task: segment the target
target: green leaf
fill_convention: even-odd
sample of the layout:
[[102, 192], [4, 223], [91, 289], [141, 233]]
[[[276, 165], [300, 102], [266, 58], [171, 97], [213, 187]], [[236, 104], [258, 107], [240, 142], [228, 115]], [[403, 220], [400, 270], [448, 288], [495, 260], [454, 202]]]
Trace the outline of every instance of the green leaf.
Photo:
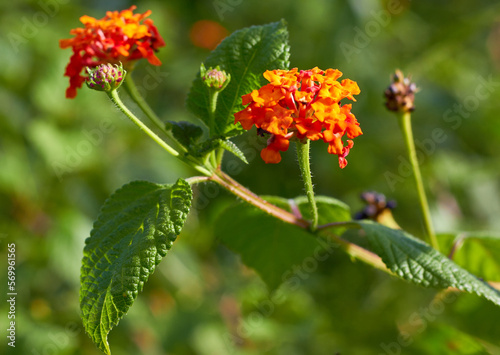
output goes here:
[[219, 138], [211, 138], [200, 143], [189, 147], [189, 151], [193, 156], [197, 157], [201, 157], [205, 156], [214, 150], [222, 147], [224, 149], [230, 152], [247, 164], [249, 164], [245, 156], [241, 150], [232, 142], [228, 140], [223, 140]]
[[230, 152], [240, 159], [246, 164], [248, 164], [248, 162], [244, 154], [244, 153], [238, 148], [239, 147], [229, 140], [221, 140], [221, 147]]
[[421, 286], [443, 288], [453, 287], [463, 291], [481, 296], [500, 306], [500, 292], [480, 280], [428, 245], [403, 231], [389, 228], [371, 221], [360, 221], [355, 223], [362, 227], [374, 252], [381, 257], [386, 266], [396, 275], [408, 281]]
[[[332, 222], [342, 222], [351, 220], [350, 209], [348, 205], [339, 200], [326, 196], [315, 196], [316, 203], [317, 205], [319, 218], [318, 220], [319, 224], [324, 224]], [[300, 196], [294, 199], [295, 203], [299, 206], [303, 216], [306, 219], [311, 219], [312, 215], [310, 209], [308, 205], [308, 200], [306, 196]]]
[[[239, 203], [235, 206], [232, 206], [222, 213], [216, 224], [216, 234], [225, 245], [240, 255], [244, 264], [254, 269], [268, 286], [269, 290], [275, 290], [283, 281], [304, 279], [304, 272], [310, 272], [311, 266], [316, 265], [330, 255], [338, 245], [318, 239], [308, 231], [287, 223], [268, 215], [264, 212], [246, 203]], [[324, 197], [317, 197], [320, 221], [337, 222], [350, 220], [350, 214], [346, 206], [336, 200]], [[306, 197], [301, 197], [290, 201], [279, 197], [263, 196], [265, 200], [289, 211], [291, 210], [290, 203], [296, 205], [304, 217], [308, 216], [308, 206]]]
[[450, 251], [454, 248], [452, 259], [454, 262], [487, 281], [500, 281], [500, 235], [490, 232], [463, 232], [458, 234], [438, 235], [438, 241], [443, 241], [442, 246], [447, 245], [445, 250]]
[[[281, 69], [287, 69], [289, 65], [289, 56], [288, 33], [285, 20], [266, 25], [248, 27], [235, 32], [221, 42], [217, 48], [211, 53], [204, 63], [206, 67], [214, 67], [219, 66], [231, 75], [231, 80], [226, 88], [218, 94], [217, 107], [215, 114], [214, 130], [209, 136], [226, 138], [240, 134], [242, 130], [241, 126], [234, 124], [234, 113], [243, 109], [241, 102], [241, 96], [261, 87], [264, 81], [263, 74], [266, 70]], [[203, 83], [198, 72], [187, 97], [187, 108], [205, 123], [207, 127], [211, 127], [209, 109], [209, 94], [207, 86]]]
[[200, 139], [203, 134], [202, 128], [196, 125], [189, 122], [183, 121], [167, 121], [166, 124], [166, 129], [171, 130], [173, 135], [177, 140], [180, 143], [185, 147], [188, 148], [195, 144]]
[[149, 276], [170, 248], [181, 230], [190, 208], [192, 196], [190, 185], [180, 178], [174, 185], [162, 185], [141, 181], [132, 182], [122, 187], [106, 200], [84, 249], [81, 272], [80, 306], [85, 329], [97, 346], [106, 354], [111, 354], [107, 338], [109, 332], [127, 312], [142, 289]]

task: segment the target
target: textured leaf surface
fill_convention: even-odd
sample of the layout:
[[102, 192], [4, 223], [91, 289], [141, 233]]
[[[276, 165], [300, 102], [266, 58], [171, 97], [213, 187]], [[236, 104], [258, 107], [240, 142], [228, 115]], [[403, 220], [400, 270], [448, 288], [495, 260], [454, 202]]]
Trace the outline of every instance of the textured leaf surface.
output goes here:
[[239, 148], [237, 148], [239, 147], [229, 140], [224, 140], [226, 141], [221, 141], [221, 147], [230, 152], [240, 159], [241, 160], [246, 164], [248, 164], [248, 162], [244, 154]]
[[80, 303], [84, 327], [96, 345], [106, 354], [110, 354], [107, 338], [109, 332], [127, 312], [142, 289], [149, 276], [170, 248], [181, 230], [190, 208], [192, 196], [191, 188], [186, 181], [180, 179], [173, 185], [162, 185], [141, 181], [132, 182], [117, 190], [105, 203], [86, 243], [82, 262], [81, 277]]
[[447, 254], [452, 249], [454, 249], [452, 258], [454, 262], [487, 281], [500, 281], [500, 235], [492, 232], [462, 232], [462, 233], [439, 235], [438, 238]]
[[190, 147], [190, 151], [193, 156], [202, 157], [219, 148], [223, 148], [233, 154], [245, 163], [248, 164], [248, 161], [243, 153], [234, 143], [229, 140], [225, 140], [218, 138], [212, 138]]
[[168, 121], [166, 124], [166, 128], [172, 131], [172, 133], [179, 143], [181, 143], [184, 147], [188, 148], [197, 143], [203, 134], [201, 127], [185, 121]]
[[403, 231], [392, 229], [370, 221], [355, 222], [362, 227], [371, 246], [373, 251], [380, 256], [389, 269], [401, 278], [421, 286], [442, 288], [453, 287], [466, 292], [476, 294], [485, 298], [500, 306], [500, 292], [499, 292], [480, 280], [428, 245]]
[[265, 70], [280, 69], [287, 69], [289, 65], [289, 55], [288, 34], [284, 20], [266, 25], [248, 27], [235, 32], [224, 40], [219, 45], [209, 56], [204, 63], [207, 68], [219, 66], [224, 70], [231, 74], [231, 80], [227, 87], [219, 94], [214, 124], [210, 125], [208, 112], [209, 102], [209, 94], [208, 89], [201, 79], [198, 73], [193, 83], [187, 98], [187, 107], [209, 127], [213, 127], [212, 137], [220, 137], [225, 138], [239, 134], [242, 130], [241, 126], [234, 124], [234, 113], [242, 109], [241, 96], [261, 87], [265, 80], [262, 76]]
[[[306, 268], [318, 263], [332, 253], [337, 246], [317, 239], [307, 231], [279, 220], [246, 203], [240, 203], [227, 209], [220, 217], [216, 226], [216, 232], [221, 241], [232, 250], [240, 255], [244, 264], [254, 269], [267, 285], [270, 290], [274, 290], [283, 282], [296, 274], [308, 259]], [[346, 206], [334, 199], [318, 197], [318, 208], [320, 215], [320, 221], [323, 217], [330, 222], [350, 220], [350, 215]], [[265, 200], [290, 211], [290, 202], [299, 208], [304, 217], [308, 217], [308, 209], [307, 200], [304, 196], [291, 201], [282, 198], [264, 196]]]

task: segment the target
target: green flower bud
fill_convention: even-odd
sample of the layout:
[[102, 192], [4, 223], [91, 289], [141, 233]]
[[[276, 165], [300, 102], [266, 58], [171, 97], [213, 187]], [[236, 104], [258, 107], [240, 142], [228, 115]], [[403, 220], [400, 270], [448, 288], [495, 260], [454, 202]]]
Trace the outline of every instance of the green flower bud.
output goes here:
[[123, 66], [120, 62], [120, 65], [104, 64], [99, 65], [93, 68], [86, 67], [89, 77], [86, 82], [88, 87], [95, 90], [101, 91], [110, 92], [117, 89], [122, 83], [126, 75], [126, 71], [123, 68]]
[[200, 69], [200, 74], [203, 81], [208, 87], [213, 89], [216, 91], [223, 91], [230, 81], [231, 77], [230, 74], [220, 69], [219, 65], [214, 69], [211, 67], [207, 70], [202, 62]]

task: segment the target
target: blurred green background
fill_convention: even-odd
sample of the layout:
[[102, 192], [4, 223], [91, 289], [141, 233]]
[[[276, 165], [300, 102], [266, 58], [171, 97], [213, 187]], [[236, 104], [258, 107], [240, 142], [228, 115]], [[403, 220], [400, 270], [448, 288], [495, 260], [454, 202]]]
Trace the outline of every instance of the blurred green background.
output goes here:
[[[365, 135], [356, 139], [346, 169], [340, 171], [336, 158], [327, 153], [325, 143], [312, 143], [312, 168], [317, 192], [341, 199], [351, 205], [354, 212], [362, 207], [358, 194], [365, 190], [376, 190], [399, 202], [394, 215], [404, 228], [417, 235], [423, 231], [411, 178], [405, 176], [404, 146], [395, 117], [383, 109], [383, 93], [395, 68], [411, 74], [420, 89], [413, 118], [414, 134], [421, 147], [422, 166], [437, 231], [500, 230], [500, 118], [500, 3], [493, 1], [416, 1], [240, 0], [188, 1], [137, 1], [138, 11], [153, 10], [152, 18], [168, 45], [157, 54], [164, 64], [158, 69], [142, 61], [133, 75], [152, 107], [166, 120], [194, 120], [183, 105], [190, 84], [208, 50], [194, 46], [188, 33], [197, 20], [214, 20], [231, 32], [243, 27], [286, 19], [289, 25], [292, 68], [339, 68], [345, 76], [357, 81], [362, 91], [353, 107]], [[168, 156], [117, 111], [103, 94], [81, 88], [76, 99], [66, 100], [63, 93], [69, 82], [62, 74], [72, 52], [58, 48], [58, 39], [69, 38], [70, 28], [80, 27], [79, 17], [85, 14], [101, 19], [107, 10], [124, 10], [135, 3], [124, 1], [25, 0], [0, 3], [0, 257], [0, 291], [6, 300], [7, 244], [16, 243], [17, 281], [16, 348], [7, 347], [7, 301], [0, 302], [1, 354], [100, 354], [82, 329], [78, 305], [79, 271], [84, 241], [106, 197], [123, 184], [140, 178], [155, 182], [174, 182], [177, 177], [191, 177], [195, 172]], [[212, 225], [220, 211], [235, 199], [225, 193], [198, 202], [172, 251], [159, 266], [127, 316], [110, 334], [112, 354], [402, 354], [500, 354], [500, 308], [469, 294], [433, 302], [437, 291], [413, 287], [356, 262], [337, 251], [304, 279], [297, 290], [282, 290], [282, 300], [273, 303], [262, 281], [218, 241]], [[251, 163], [246, 167], [227, 155], [231, 175], [258, 193], [293, 197], [303, 193], [293, 149], [284, 154], [280, 165], [265, 165], [250, 146], [255, 143], [254, 131], [234, 139], [248, 152]], [[197, 194], [211, 195], [209, 184]]]

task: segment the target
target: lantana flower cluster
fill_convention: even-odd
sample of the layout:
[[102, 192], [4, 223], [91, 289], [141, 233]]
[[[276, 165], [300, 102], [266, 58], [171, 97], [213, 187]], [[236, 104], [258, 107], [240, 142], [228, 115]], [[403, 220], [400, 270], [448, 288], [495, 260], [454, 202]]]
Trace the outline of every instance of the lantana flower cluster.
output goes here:
[[136, 59], [146, 58], [153, 65], [161, 65], [160, 60], [154, 55], [158, 48], [165, 46], [165, 43], [152, 20], [147, 18], [151, 13], [150, 9], [142, 14], [133, 14], [137, 6], [132, 6], [124, 11], [108, 11], [103, 19], [96, 19], [86, 15], [79, 18], [85, 27], [73, 29], [69, 32], [75, 37], [68, 39], [60, 40], [60, 48], [72, 48], [73, 52], [64, 74], [70, 78], [70, 85], [66, 91], [66, 98], [74, 98], [77, 93], [77, 88], [80, 88], [87, 78], [81, 74], [84, 68], [110, 63], [115, 64], [122, 62], [128, 70]]
[[[267, 133], [271, 134], [266, 147], [261, 152], [262, 159], [267, 163], [279, 163], [281, 159], [280, 152], [288, 151], [290, 139], [294, 138], [302, 141], [306, 139], [315, 140], [322, 140], [328, 144], [328, 153], [338, 155], [340, 168], [344, 168], [347, 164], [346, 157], [353, 146], [352, 139], [362, 134], [359, 124], [355, 117], [351, 112], [352, 104], [341, 104], [340, 101], [345, 98], [356, 101], [353, 96], [359, 94], [360, 90], [356, 82], [349, 79], [336, 80], [343, 75], [338, 69], [321, 70], [316, 67], [310, 70], [274, 70], [265, 72], [264, 76], [270, 83], [241, 97], [243, 105], [248, 105], [245, 109], [235, 114], [235, 123], [239, 122], [245, 130], [250, 130], [254, 124], [258, 129], [258, 133]], [[348, 139], [345, 146], [342, 140], [345, 134]]]

